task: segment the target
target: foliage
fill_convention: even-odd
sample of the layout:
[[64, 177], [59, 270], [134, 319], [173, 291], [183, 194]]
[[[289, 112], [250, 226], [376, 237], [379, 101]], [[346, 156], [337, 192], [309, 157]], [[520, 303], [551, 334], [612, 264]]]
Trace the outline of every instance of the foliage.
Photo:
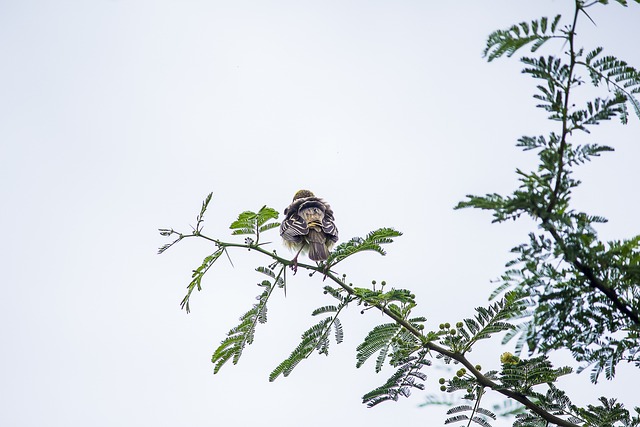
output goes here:
[[267, 322], [267, 302], [273, 291], [277, 287], [284, 287], [284, 281], [281, 276], [284, 272], [283, 266], [276, 277], [273, 270], [268, 267], [258, 267], [256, 270], [272, 278], [274, 281], [264, 280], [257, 285], [264, 288], [262, 292], [257, 298], [258, 302], [248, 311], [240, 317], [240, 324], [229, 331], [226, 338], [213, 353], [212, 358], [212, 363], [214, 363], [214, 373], [217, 373], [220, 369], [228, 360], [232, 358], [233, 364], [237, 364], [246, 345], [250, 345], [253, 341], [256, 327], [259, 322], [263, 324]]
[[[425, 389], [428, 369], [434, 361], [459, 367], [451, 379], [439, 378], [440, 389], [448, 398], [429, 396], [426, 403], [450, 405], [444, 424], [466, 423], [487, 427], [499, 416], [512, 417], [514, 427], [552, 426], [640, 426], [640, 407], [633, 414], [614, 399], [601, 397], [597, 403], [579, 407], [557, 386], [558, 378], [573, 372], [572, 367], [554, 367], [547, 356], [555, 350], [568, 349], [579, 364], [578, 372], [590, 366], [592, 382], [613, 378], [621, 361], [640, 366], [640, 236], [609, 242], [600, 241], [596, 229], [606, 218], [573, 209], [571, 195], [581, 183], [573, 177], [573, 170], [614, 149], [598, 143], [576, 144], [577, 133], [589, 134], [592, 127], [617, 117], [624, 124], [628, 123], [631, 111], [640, 117], [640, 73], [628, 63], [604, 52], [602, 46], [587, 50], [576, 46], [578, 18], [591, 18], [586, 9], [609, 3], [605, 0], [576, 1], [573, 17], [566, 23], [560, 15], [524, 22], [490, 34], [484, 53], [488, 61], [513, 56], [527, 46], [534, 53], [557, 41], [564, 53], [521, 58], [524, 73], [537, 81], [535, 101], [557, 128], [546, 135], [529, 135], [518, 138], [517, 147], [537, 154], [538, 167], [531, 171], [516, 170], [519, 186], [510, 194], [470, 195], [455, 207], [489, 210], [497, 223], [529, 216], [539, 227], [528, 234], [526, 240], [512, 249], [513, 259], [508, 263], [489, 305], [475, 308], [475, 315], [428, 331], [426, 317], [414, 314], [419, 302], [409, 289], [388, 288], [385, 282], [364, 287], [353, 285], [335, 271], [336, 266], [355, 254], [368, 250], [386, 256], [385, 246], [403, 234], [392, 228], [382, 228], [339, 244], [324, 264], [312, 265], [297, 263], [297, 267], [317, 274], [332, 284], [324, 286], [324, 294], [334, 299], [311, 313], [318, 320], [302, 333], [299, 345], [270, 373], [269, 381], [288, 376], [301, 362], [315, 353], [328, 355], [331, 342], [342, 343], [344, 334], [340, 316], [350, 305], [381, 312], [387, 320], [371, 329], [356, 350], [356, 367], [361, 368], [371, 357], [376, 374], [387, 364], [395, 370], [386, 382], [363, 396], [363, 402], [370, 407]], [[202, 279], [224, 252], [237, 248], [248, 249], [268, 258], [271, 264], [255, 269], [268, 278], [260, 282], [261, 292], [253, 306], [240, 317], [240, 323], [229, 331], [212, 356], [215, 374], [230, 360], [236, 365], [246, 347], [254, 341], [257, 325], [267, 321], [267, 304], [276, 289], [286, 290], [286, 272], [293, 262], [265, 249], [269, 242], [260, 242], [262, 235], [278, 227], [278, 211], [268, 207], [241, 213], [230, 227], [233, 236], [246, 236], [244, 242], [226, 242], [202, 234], [203, 218], [212, 198], [207, 195], [191, 233], [183, 234], [171, 229], [159, 229], [163, 236], [176, 238], [159, 249], [160, 254], [188, 236], [209, 240], [216, 247], [194, 271], [181, 305], [188, 313], [190, 297], [194, 289], [202, 290]], [[496, 369], [484, 370], [467, 358], [477, 342], [501, 335], [503, 343], [516, 339], [516, 354], [504, 352]], [[486, 408], [480, 405], [486, 393], [501, 394], [506, 400], [502, 407]], [[577, 86], [590, 85], [595, 95], [580, 103], [573, 96]]]
[[[529, 320], [518, 326], [522, 337], [517, 348], [522, 349], [525, 342], [530, 353], [568, 348], [583, 366], [592, 365], [592, 380], [596, 382], [603, 370], [607, 379], [613, 378], [617, 364], [622, 361], [639, 363], [638, 346], [640, 279], [640, 235], [624, 241], [602, 242], [598, 238], [595, 226], [606, 221], [603, 217], [576, 211], [570, 208], [571, 193], [581, 183], [573, 178], [571, 167], [580, 165], [605, 152], [614, 151], [611, 147], [597, 144], [573, 145], [570, 140], [575, 130], [589, 132], [589, 127], [618, 116], [624, 124], [628, 121], [628, 104], [640, 116], [636, 95], [640, 90], [640, 73], [625, 62], [612, 56], [605, 56], [601, 46], [584, 55], [584, 49], [575, 48], [575, 30], [578, 17], [589, 5], [577, 1], [573, 23], [557, 35], [553, 25], [550, 32], [569, 44], [568, 57], [521, 58], [525, 66], [523, 72], [547, 83], [538, 86], [538, 93], [534, 97], [540, 102], [537, 106], [548, 112], [550, 120], [562, 121], [561, 133], [552, 132], [547, 136], [523, 136], [517, 144], [525, 150], [536, 150], [540, 161], [537, 171], [525, 172], [518, 170], [520, 185], [511, 195], [470, 196], [456, 207], [474, 207], [493, 211], [494, 221], [500, 222], [526, 215], [537, 221], [541, 231], [529, 234], [528, 241], [511, 249], [516, 256], [508, 265], [496, 294], [509, 289], [525, 292], [535, 307], [529, 314]], [[511, 29], [512, 37], [498, 36], [504, 32], [497, 32], [490, 36], [485, 54], [491, 60], [505, 54], [509, 55], [530, 42], [541, 43], [549, 38], [519, 35]], [[573, 88], [584, 83], [580, 70], [588, 74], [594, 87], [605, 85], [612, 97], [604, 98], [597, 97], [581, 106], [575, 106], [569, 101]], [[519, 334], [509, 334], [511, 339]], [[545, 27], [540, 20], [539, 28]]]
[[323, 306], [313, 311], [311, 315], [316, 316], [327, 314], [330, 316], [324, 318], [303, 333], [301, 339], [301, 343], [291, 352], [290, 356], [278, 365], [271, 373], [269, 377], [269, 381], [273, 381], [281, 374], [285, 377], [289, 375], [292, 371], [300, 362], [308, 357], [315, 349], [320, 354], [324, 354], [328, 356], [329, 352], [330, 336], [331, 331], [334, 330], [334, 337], [337, 344], [342, 343], [344, 335], [342, 325], [338, 317], [341, 312], [352, 299], [352, 297], [342, 295], [339, 291], [326, 285], [325, 292], [339, 301], [338, 305]]

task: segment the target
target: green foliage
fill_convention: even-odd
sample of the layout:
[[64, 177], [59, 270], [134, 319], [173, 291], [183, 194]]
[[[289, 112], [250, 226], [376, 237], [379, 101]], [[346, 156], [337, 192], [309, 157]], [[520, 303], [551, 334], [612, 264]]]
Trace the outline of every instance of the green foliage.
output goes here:
[[[561, 416], [569, 422], [576, 424], [583, 424], [584, 421], [574, 415], [576, 409], [564, 392], [558, 389], [552, 384], [548, 384], [548, 389], [546, 393], [535, 393], [535, 398], [539, 406], [546, 411], [557, 416]], [[526, 413], [516, 415], [513, 427], [546, 427], [550, 423], [538, 414], [530, 411]]]
[[497, 30], [490, 34], [487, 40], [487, 44], [482, 54], [490, 61], [505, 55], [510, 58], [516, 51], [532, 42], [531, 52], [536, 52], [545, 42], [554, 37], [562, 37], [556, 35], [557, 27], [562, 15], [556, 15], [550, 23], [548, 17], [543, 17], [538, 20], [531, 21], [531, 23], [523, 22], [517, 25], [512, 26], [506, 30]]
[[635, 407], [635, 416], [631, 415], [627, 409], [621, 404], [617, 403], [616, 399], [608, 399], [603, 397], [599, 398], [601, 405], [596, 406], [588, 404], [587, 409], [576, 408], [581, 417], [591, 426], [600, 427], [620, 426], [629, 427], [640, 426], [640, 408]]
[[558, 377], [569, 374], [573, 371], [570, 367], [565, 367], [554, 369], [546, 356], [540, 356], [526, 360], [521, 360], [516, 363], [504, 363], [500, 375], [500, 382], [502, 386], [516, 391], [523, 394], [528, 395], [532, 393], [532, 388], [537, 385], [555, 382]]
[[515, 327], [507, 321], [522, 313], [523, 309], [522, 295], [515, 292], [505, 294], [504, 298], [488, 307], [479, 307], [475, 309], [477, 313], [475, 317], [464, 319], [464, 325], [462, 322], [458, 323], [455, 329], [450, 329], [444, 336], [441, 342], [455, 352], [463, 355], [470, 350], [475, 343], [480, 340], [489, 338], [494, 334], [501, 332], [515, 329]]
[[401, 326], [395, 323], [389, 323], [376, 326], [368, 334], [363, 343], [357, 347], [357, 360], [356, 367], [361, 367], [367, 359], [377, 352], [379, 353], [376, 359], [375, 369], [376, 373], [381, 371], [383, 365], [391, 348], [392, 342], [397, 339], [399, 332], [402, 331]]
[[[375, 327], [369, 333], [363, 342], [357, 348], [356, 361], [356, 367], [361, 367], [374, 353], [378, 352], [375, 367], [375, 372], [380, 372], [384, 363], [389, 356], [392, 367], [406, 362], [413, 353], [421, 348], [420, 341], [410, 332], [396, 323], [387, 323]], [[407, 319], [409, 323], [417, 329], [422, 329], [422, 323], [427, 320], [423, 317]]]
[[289, 357], [282, 362], [273, 370], [269, 376], [269, 381], [274, 381], [280, 375], [287, 377], [300, 362], [310, 356], [313, 351], [317, 350], [319, 354], [324, 354], [328, 356], [331, 331], [335, 332], [334, 336], [337, 344], [341, 343], [344, 335], [342, 325], [338, 317], [341, 312], [348, 304], [353, 299], [349, 296], [343, 296], [336, 290], [326, 285], [325, 291], [339, 301], [338, 305], [323, 306], [313, 311], [311, 315], [316, 316], [324, 314], [330, 314], [305, 331], [302, 335], [300, 344], [292, 351]]
[[214, 373], [218, 373], [220, 369], [228, 360], [232, 359], [234, 365], [238, 363], [245, 346], [253, 343], [255, 331], [257, 323], [266, 323], [267, 319], [267, 304], [268, 300], [276, 286], [281, 281], [280, 275], [274, 276], [272, 270], [263, 267], [258, 270], [274, 278], [274, 283], [268, 280], [264, 280], [257, 285], [265, 288], [257, 298], [258, 302], [248, 311], [240, 317], [240, 324], [232, 329], [227, 333], [227, 337], [214, 352], [211, 360], [214, 365]]
[[412, 308], [416, 306], [415, 299], [415, 295], [408, 290], [404, 289], [392, 289], [387, 292], [380, 290], [374, 290], [366, 288], [354, 288], [354, 295], [362, 302], [368, 306], [389, 308], [392, 311], [404, 319], [408, 316]]
[[200, 291], [202, 290], [201, 283], [202, 279], [215, 262], [222, 254], [226, 250], [223, 248], [218, 248], [215, 252], [205, 257], [201, 265], [195, 270], [193, 270], [192, 276], [192, 280], [187, 287], [187, 293], [181, 303], [181, 308], [185, 309], [188, 314], [190, 311], [190, 303], [189, 303], [191, 295], [194, 289]]
[[[377, 310], [391, 320], [374, 327], [356, 349], [356, 368], [375, 355], [375, 372], [380, 372], [387, 363], [395, 371], [383, 385], [362, 396], [369, 407], [410, 394], [413, 389], [424, 390], [425, 369], [434, 357], [448, 364], [462, 365], [450, 380], [440, 379], [440, 390], [462, 397], [455, 399], [427, 399], [427, 403], [451, 405], [444, 424], [473, 423], [486, 427], [500, 414], [514, 416], [514, 427], [546, 426], [550, 425], [604, 427], [640, 426], [640, 407], [632, 414], [614, 399], [601, 398], [598, 405], [575, 406], [564, 392], [556, 387], [557, 378], [572, 372], [570, 367], [553, 368], [546, 355], [554, 350], [568, 349], [581, 365], [578, 371], [590, 368], [593, 383], [603, 374], [608, 379], [614, 378], [618, 364], [624, 361], [640, 366], [640, 236], [609, 242], [600, 241], [596, 228], [607, 220], [601, 216], [574, 210], [571, 203], [572, 192], [582, 183], [572, 177], [574, 169], [614, 149], [598, 143], [574, 144], [574, 135], [581, 131], [588, 134], [595, 126], [616, 117], [627, 124], [630, 107], [640, 116], [640, 73], [626, 62], [605, 53], [601, 46], [587, 51], [576, 46], [576, 24], [589, 7], [609, 2], [602, 0], [587, 3], [576, 0], [573, 20], [560, 29], [560, 16], [524, 22], [490, 34], [483, 55], [490, 61], [503, 56], [509, 57], [527, 45], [533, 53], [555, 38], [565, 53], [522, 58], [523, 72], [536, 80], [535, 102], [558, 127], [546, 135], [522, 136], [516, 146], [538, 155], [538, 166], [531, 171], [516, 170], [518, 186], [511, 194], [468, 195], [455, 209], [471, 207], [491, 211], [494, 223], [517, 219], [524, 215], [536, 222], [539, 228], [511, 250], [513, 256], [490, 299], [502, 297], [487, 307], [478, 307], [474, 316], [454, 324], [442, 323], [437, 331], [424, 332], [425, 317], [413, 315], [418, 303], [414, 294], [406, 289], [385, 289], [385, 282], [378, 288], [352, 286], [332, 270], [342, 260], [366, 250], [385, 255], [384, 246], [403, 234], [391, 228], [382, 228], [338, 245], [324, 265], [298, 265], [334, 283], [337, 287], [325, 286], [323, 290], [338, 302], [319, 306], [311, 315], [320, 319], [303, 333], [300, 344], [270, 373], [270, 381], [289, 375], [296, 366], [315, 351], [328, 356], [331, 341], [342, 342], [345, 334], [339, 316], [352, 302], [362, 308], [361, 312]], [[230, 359], [236, 365], [245, 347], [253, 342], [257, 324], [267, 322], [267, 303], [275, 288], [285, 288], [285, 270], [292, 262], [262, 247], [269, 243], [259, 243], [261, 234], [277, 227], [278, 212], [265, 206], [257, 212], [245, 211], [231, 225], [232, 235], [247, 235], [244, 244], [225, 242], [202, 235], [203, 218], [212, 197], [207, 195], [190, 235], [160, 228], [161, 235], [176, 239], [158, 250], [160, 254], [186, 237], [201, 237], [215, 244], [217, 249], [206, 257], [194, 272], [181, 306], [189, 312], [189, 299], [194, 289], [201, 290], [202, 279], [220, 256], [231, 248], [244, 248], [268, 257], [273, 264], [256, 270], [270, 278], [259, 283], [263, 289], [252, 308], [240, 317], [240, 324], [230, 330], [211, 358], [216, 372]], [[503, 343], [516, 339], [516, 354], [503, 353], [501, 370], [483, 370], [466, 358], [477, 342], [505, 331]], [[480, 406], [483, 395], [491, 390], [509, 398], [503, 407], [491, 411]], [[600, 92], [581, 103], [572, 99], [577, 87], [589, 84]]]
[[382, 255], [387, 255], [381, 245], [392, 243], [394, 237], [398, 237], [402, 235], [402, 233], [391, 228], [381, 228], [367, 234], [366, 238], [355, 237], [347, 242], [339, 244], [330, 255], [327, 263], [331, 265], [335, 265], [350, 256], [363, 251], [374, 251]]
[[[483, 427], [491, 427], [491, 424], [488, 422], [487, 417], [494, 420], [498, 417], [491, 411], [484, 408], [467, 405], [462, 405], [452, 408], [447, 411], [447, 415], [460, 414], [446, 419], [444, 423], [445, 425], [460, 421], [471, 421]], [[471, 415], [461, 414], [465, 412], [471, 412]]]
[[420, 369], [431, 364], [430, 360], [426, 360], [428, 352], [424, 349], [417, 352], [418, 354], [403, 358], [403, 362], [394, 374], [389, 378], [385, 384], [371, 391], [363, 396], [363, 401], [368, 407], [372, 407], [389, 400], [397, 401], [400, 396], [410, 397], [412, 387], [420, 390], [424, 390], [424, 384], [421, 382], [426, 380], [427, 376]]
[[[525, 295], [532, 307], [519, 327], [507, 335], [507, 340], [518, 337], [518, 349], [522, 350], [526, 342], [529, 351], [545, 353], [567, 347], [577, 360], [593, 366], [591, 379], [595, 382], [603, 371], [608, 379], [613, 378], [617, 363], [624, 361], [640, 364], [638, 353], [640, 320], [638, 257], [640, 252], [639, 237], [616, 242], [601, 242], [594, 227], [607, 220], [599, 216], [575, 211], [570, 208], [571, 194], [580, 182], [571, 178], [572, 167], [578, 166], [605, 152], [613, 151], [612, 147], [596, 144], [573, 145], [570, 140], [573, 130], [588, 131], [588, 127], [618, 116], [626, 124], [628, 103], [640, 117], [639, 105], [635, 95], [640, 92], [640, 73], [624, 61], [603, 53], [605, 49], [598, 47], [584, 55], [584, 50], [575, 48], [575, 20], [573, 25], [562, 31], [559, 37], [568, 41], [568, 55], [522, 59], [525, 74], [544, 81], [534, 96], [540, 102], [537, 106], [550, 113], [548, 118], [562, 122], [561, 132], [537, 137], [526, 136], [519, 139], [518, 145], [525, 150], [536, 150], [539, 158], [538, 170], [530, 172], [516, 171], [521, 186], [510, 195], [470, 196], [456, 208], [472, 207], [493, 211], [494, 222], [518, 219], [523, 214], [538, 222], [541, 232], [529, 234], [529, 241], [513, 248], [515, 258], [508, 264], [501, 283], [493, 296], [508, 290], [514, 290]], [[503, 54], [512, 54], [520, 47], [534, 40], [541, 42], [547, 41], [539, 33], [523, 31], [514, 30], [494, 33], [490, 38], [486, 54], [490, 60]], [[587, 72], [593, 86], [606, 88], [610, 97], [596, 97], [577, 107], [570, 101], [573, 88], [586, 84], [579, 71]], [[587, 6], [577, 1], [576, 19]]]
[[196, 226], [194, 230], [196, 234], [200, 232], [201, 230], [201, 225], [204, 220], [204, 215], [212, 198], [213, 193], [209, 193], [206, 197], [202, 204], [200, 212], [197, 217], [196, 222]]
[[587, 54], [585, 61], [579, 64], [586, 66], [592, 82], [596, 87], [604, 83], [608, 87], [612, 87], [616, 98], [620, 101], [620, 115], [622, 123], [626, 124], [628, 115], [623, 103], [628, 101], [632, 106], [637, 116], [640, 117], [640, 103], [634, 94], [640, 93], [640, 75], [638, 70], [628, 64], [624, 61], [610, 55], [600, 56], [603, 51], [603, 47], [598, 47]]
[[231, 224], [229, 228], [233, 230], [232, 235], [251, 235], [255, 236], [255, 240], [251, 240], [252, 243], [257, 245], [261, 233], [277, 227], [281, 224], [277, 222], [268, 222], [278, 218], [279, 214], [275, 209], [264, 206], [256, 213], [251, 211], [246, 211], [239, 214], [238, 219]]

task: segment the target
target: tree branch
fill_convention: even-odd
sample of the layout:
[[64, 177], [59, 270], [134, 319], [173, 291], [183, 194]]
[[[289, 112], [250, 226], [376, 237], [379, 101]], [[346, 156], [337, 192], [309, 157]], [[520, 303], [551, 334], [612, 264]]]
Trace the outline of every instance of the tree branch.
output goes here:
[[[547, 421], [562, 427], [580, 427], [576, 424], [571, 423], [548, 412], [530, 400], [524, 395], [502, 387], [485, 376], [479, 371], [475, 367], [468, 359], [461, 354], [446, 349], [426, 339], [421, 331], [397, 314], [393, 312], [383, 305], [375, 305], [376, 308], [392, 319], [421, 341], [422, 345], [430, 350], [443, 355], [459, 362], [469, 370], [482, 386], [490, 388], [504, 395], [521, 403], [526, 407]], [[332, 280], [352, 295], [356, 295], [355, 290], [330, 272], [326, 276]]]
[[562, 176], [564, 169], [564, 154], [567, 144], [567, 136], [570, 131], [568, 127], [568, 114], [570, 98], [570, 91], [572, 84], [574, 70], [576, 63], [576, 57], [574, 45], [574, 39], [578, 16], [582, 6], [580, 0], [575, 0], [575, 8], [573, 22], [567, 34], [567, 38], [569, 43], [569, 49], [570, 61], [569, 68], [562, 112], [562, 131], [559, 150], [558, 168], [555, 179], [555, 184], [546, 213], [551, 213], [557, 202], [562, 180]]
[[574, 257], [570, 258], [569, 253], [564, 241], [555, 227], [550, 223], [548, 219], [544, 218], [542, 220], [543, 228], [549, 232], [558, 246], [559, 246], [564, 256], [565, 260], [575, 267], [578, 271], [584, 275], [591, 287], [602, 292], [613, 304], [617, 310], [636, 324], [640, 326], [640, 318], [619, 296], [612, 287], [608, 286], [601, 280], [597, 277], [593, 269], [584, 264]]
[[[480, 385], [491, 389], [522, 404], [527, 408], [548, 422], [563, 427], [579, 427], [579, 426], [549, 413], [522, 394], [505, 388], [483, 375], [463, 354], [451, 351], [427, 339], [420, 330], [396, 313], [390, 310], [386, 306], [379, 304], [372, 305], [405, 329], [419, 340], [424, 348], [455, 360], [467, 368], [470, 373], [475, 377]], [[273, 251], [268, 251], [257, 245], [225, 242], [198, 233], [191, 235], [186, 235], [182, 237], [201, 237], [212, 242], [221, 247], [232, 247], [243, 248], [259, 252], [286, 266], [294, 264], [290, 260], [280, 257]], [[307, 264], [297, 263], [298, 268], [302, 268], [323, 274], [342, 288], [350, 295], [360, 299], [354, 289], [330, 271], [325, 270], [325, 266], [315, 266]]]

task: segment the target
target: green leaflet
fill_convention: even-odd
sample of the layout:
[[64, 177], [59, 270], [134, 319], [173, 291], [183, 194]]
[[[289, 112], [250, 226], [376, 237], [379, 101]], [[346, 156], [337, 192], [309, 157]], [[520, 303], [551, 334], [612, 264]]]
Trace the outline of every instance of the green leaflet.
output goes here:
[[534, 358], [520, 361], [516, 363], [504, 363], [500, 375], [500, 381], [504, 386], [517, 391], [526, 395], [532, 393], [532, 387], [540, 384], [551, 383], [555, 382], [558, 377], [569, 374], [574, 371], [569, 367], [563, 367], [554, 369], [551, 363], [546, 356], [541, 356]]
[[283, 282], [281, 277], [284, 271], [284, 267], [282, 267], [277, 275], [271, 268], [265, 267], [259, 267], [255, 270], [270, 277], [274, 280], [273, 281], [265, 280], [257, 284], [264, 289], [261, 294], [256, 298], [258, 302], [252, 306], [252, 308], [240, 317], [240, 324], [232, 328], [227, 334], [227, 338], [225, 338], [214, 352], [211, 360], [214, 365], [214, 374], [219, 372], [221, 368], [230, 358], [235, 366], [238, 362], [246, 345], [252, 344], [254, 339], [257, 323], [267, 323], [267, 303], [275, 287], [283, 287]]
[[339, 244], [331, 253], [327, 262], [331, 265], [334, 265], [356, 253], [364, 251], [374, 251], [382, 255], [387, 255], [381, 245], [392, 243], [394, 238], [402, 235], [402, 233], [391, 228], [381, 228], [367, 234], [366, 238], [355, 237], [346, 242]]
[[232, 358], [233, 364], [237, 364], [246, 345], [252, 344], [257, 323], [266, 323], [267, 306], [267, 302], [272, 292], [275, 287], [270, 282], [265, 280], [260, 285], [265, 288], [262, 293], [258, 296], [258, 303], [254, 304], [252, 308], [240, 317], [240, 324], [233, 328], [227, 333], [227, 337], [214, 352], [211, 360], [214, 365], [214, 373], [218, 373], [221, 368], [228, 360]]
[[483, 53], [489, 62], [504, 55], [511, 57], [516, 51], [532, 42], [531, 52], [536, 52], [545, 42], [554, 37], [564, 37], [555, 35], [556, 31], [561, 15], [557, 15], [551, 22], [550, 27], [548, 17], [543, 17], [538, 20], [531, 21], [531, 24], [524, 22], [512, 26], [506, 30], [497, 30], [490, 34], [487, 40], [487, 44]]
[[264, 206], [256, 213], [252, 211], [245, 211], [238, 215], [238, 218], [230, 225], [230, 229], [232, 229], [232, 235], [256, 235], [255, 244], [259, 242], [260, 233], [277, 227], [281, 224], [280, 223], [274, 222], [268, 222], [278, 218], [279, 214], [275, 209]]
[[523, 312], [525, 305], [523, 301], [523, 295], [516, 292], [510, 292], [505, 295], [503, 299], [487, 307], [476, 307], [476, 314], [474, 318], [466, 318], [463, 322], [459, 322], [455, 330], [453, 329], [442, 338], [441, 343], [450, 347], [453, 351], [463, 354], [469, 351], [476, 342], [482, 339], [487, 339], [492, 335], [504, 331], [515, 330], [517, 328], [508, 321], [517, 317]]
[[401, 326], [395, 323], [387, 323], [389, 324], [378, 325], [368, 334], [363, 343], [360, 344], [357, 348], [357, 360], [356, 367], [361, 367], [367, 359], [375, 353], [379, 351], [379, 355], [376, 361], [375, 369], [376, 373], [380, 371], [385, 360], [392, 341], [397, 335], [400, 330]]
[[420, 390], [424, 390], [424, 385], [422, 382], [426, 380], [426, 374], [420, 371], [424, 367], [430, 365], [430, 361], [426, 359], [428, 352], [424, 349], [419, 351], [415, 355], [405, 358], [404, 362], [388, 380], [385, 384], [373, 390], [362, 397], [364, 403], [369, 407], [375, 406], [385, 401], [392, 400], [396, 401], [401, 396], [406, 397], [410, 396], [412, 388], [416, 388]]
[[201, 290], [201, 282], [203, 277], [215, 262], [222, 254], [226, 250], [223, 248], [219, 248], [215, 252], [208, 256], [204, 258], [203, 262], [197, 269], [193, 271], [192, 280], [186, 289], [188, 289], [187, 293], [183, 299], [181, 303], [181, 308], [186, 309], [186, 313], [190, 313], [190, 307], [189, 303], [190, 297], [194, 289]]
[[328, 355], [330, 340], [330, 334], [333, 329], [334, 333], [334, 338], [337, 344], [343, 341], [344, 333], [342, 325], [338, 317], [340, 313], [348, 304], [352, 299], [351, 297], [342, 295], [335, 289], [325, 285], [325, 292], [336, 298], [340, 302], [337, 306], [331, 305], [324, 306], [317, 309], [312, 312], [313, 317], [324, 314], [331, 314], [309, 328], [302, 334], [300, 343], [285, 360], [280, 363], [270, 374], [269, 381], [275, 381], [279, 375], [288, 376], [300, 362], [310, 356], [313, 351], [317, 350], [319, 354], [323, 354]]
[[269, 377], [269, 381], [274, 381], [280, 375], [288, 376], [297, 365], [311, 354], [316, 348], [322, 354], [328, 354], [328, 335], [333, 324], [331, 316], [322, 320], [305, 331], [302, 335], [301, 343], [293, 350], [289, 357], [279, 364], [271, 373]]

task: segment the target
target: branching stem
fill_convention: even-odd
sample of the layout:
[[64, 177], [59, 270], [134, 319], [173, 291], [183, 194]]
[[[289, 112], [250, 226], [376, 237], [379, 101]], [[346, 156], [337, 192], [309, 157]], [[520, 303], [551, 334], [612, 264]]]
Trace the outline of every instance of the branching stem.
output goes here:
[[637, 313], [632, 310], [620, 297], [613, 288], [607, 285], [597, 277], [593, 269], [583, 263], [574, 256], [571, 256], [570, 252], [556, 228], [548, 220], [543, 218], [542, 220], [543, 228], [549, 232], [558, 246], [559, 246], [566, 260], [575, 267], [578, 271], [584, 275], [591, 287], [602, 292], [613, 304], [618, 311], [637, 325], [640, 325], [640, 318]]
[[[548, 412], [530, 400], [524, 395], [505, 388], [501, 386], [482, 374], [462, 353], [451, 351], [427, 339], [422, 332], [399, 314], [388, 309], [385, 305], [368, 301], [364, 301], [379, 310], [418, 339], [424, 348], [456, 361], [466, 367], [471, 374], [476, 378], [480, 386], [492, 389], [506, 396], [519, 402], [548, 422], [563, 427], [580, 427]], [[284, 268], [293, 265], [292, 261], [276, 255], [275, 252], [266, 250], [254, 244], [249, 244], [225, 242], [199, 234], [186, 235], [182, 237], [199, 237], [215, 243], [218, 247], [227, 248], [234, 247], [254, 250], [263, 254], [282, 264]], [[324, 266], [315, 266], [307, 264], [297, 263], [298, 268], [302, 268], [323, 274], [343, 289], [352, 297], [359, 299], [355, 289], [342, 280], [332, 272], [325, 270]]]
[[575, 0], [575, 10], [572, 24], [567, 33], [567, 37], [569, 44], [569, 50], [570, 60], [566, 86], [565, 89], [562, 112], [562, 131], [559, 150], [558, 151], [558, 166], [555, 181], [555, 185], [546, 212], [551, 213], [557, 202], [562, 182], [562, 177], [564, 170], [564, 155], [567, 144], [567, 137], [571, 131], [568, 126], [569, 106], [571, 89], [573, 82], [574, 69], [576, 64], [576, 56], [574, 44], [575, 30], [579, 13], [582, 8], [581, 0]]

